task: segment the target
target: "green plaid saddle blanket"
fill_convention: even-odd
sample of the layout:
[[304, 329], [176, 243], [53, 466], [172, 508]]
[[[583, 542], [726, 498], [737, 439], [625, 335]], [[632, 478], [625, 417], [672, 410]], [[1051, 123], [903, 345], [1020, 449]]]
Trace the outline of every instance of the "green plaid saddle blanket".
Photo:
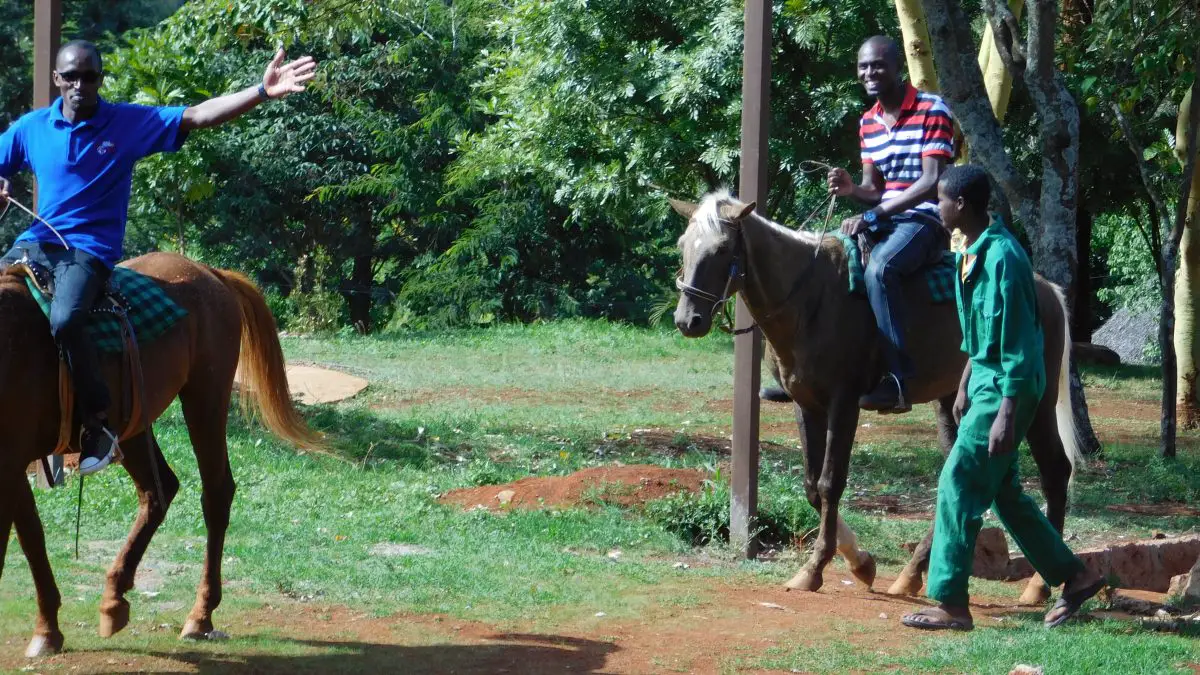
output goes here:
[[[923, 271], [926, 277], [932, 301], [936, 303], [951, 302], [955, 301], [955, 255], [949, 251], [945, 251], [939, 263], [925, 267]], [[840, 233], [834, 233], [842, 244], [847, 254], [849, 273], [849, 292], [865, 293], [865, 284], [861, 253], [856, 239]]]
[[[146, 345], [162, 335], [187, 314], [186, 310], [173, 301], [153, 279], [127, 268], [116, 267], [109, 282], [111, 288], [115, 289], [125, 307], [139, 345]], [[124, 350], [120, 321], [113, 313], [105, 311], [94, 311], [89, 315], [86, 329], [88, 337], [101, 353], [120, 353]], [[50, 300], [26, 277], [26, 283], [44, 314], [48, 317], [50, 310]]]

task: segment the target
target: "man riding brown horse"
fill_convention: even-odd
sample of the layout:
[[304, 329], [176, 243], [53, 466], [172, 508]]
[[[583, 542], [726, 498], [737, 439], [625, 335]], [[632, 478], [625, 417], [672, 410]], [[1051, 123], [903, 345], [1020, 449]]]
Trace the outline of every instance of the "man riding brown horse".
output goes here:
[[93, 43], [72, 40], [58, 51], [53, 79], [62, 96], [47, 108], [24, 115], [0, 136], [0, 207], [7, 203], [11, 176], [23, 169], [30, 169], [38, 181], [38, 220], [18, 237], [13, 247], [0, 261], [0, 268], [25, 258], [53, 271], [54, 291], [49, 317], [52, 334], [63, 353], [78, 393], [77, 403], [81, 421], [79, 473], [87, 475], [104, 469], [119, 453], [118, 443], [106, 416], [112, 400], [99, 370], [95, 348], [85, 336], [85, 318], [103, 291], [114, 266], [122, 256], [133, 169], [138, 160], [154, 153], [178, 151], [191, 131], [220, 125], [236, 118], [265, 101], [300, 92], [315, 75], [316, 63], [308, 56], [285, 64], [282, 48], [268, 66], [259, 85], [188, 107], [154, 107], [106, 102], [98, 95], [104, 79], [101, 53]]
[[940, 97], [916, 89], [901, 78], [901, 53], [895, 41], [882, 35], [867, 39], [858, 52], [857, 73], [867, 93], [877, 101], [860, 119], [859, 131], [863, 177], [860, 185], [854, 185], [847, 170], [835, 168], [828, 173], [828, 191], [838, 196], [848, 196], [872, 207], [862, 214], [843, 220], [841, 231], [850, 237], [869, 231], [874, 242], [865, 276], [867, 294], [880, 331], [889, 373], [859, 402], [863, 409], [902, 413], [912, 408], [905, 396], [904, 381], [912, 376], [912, 363], [904, 344], [905, 320], [900, 280], [935, 258], [945, 245], [934, 199], [938, 179], [946, 162], [953, 157], [953, 124], [949, 108]]
[[[876, 35], [863, 43], [857, 57], [857, 77], [876, 102], [860, 117], [859, 129], [862, 171], [862, 184], [854, 184], [848, 170], [833, 167], [826, 176], [829, 193], [841, 197], [849, 197], [870, 207], [866, 212], [843, 220], [840, 231], [849, 237], [865, 233], [873, 245], [863, 280], [881, 338], [888, 373], [860, 400], [861, 408], [888, 413], [911, 410], [904, 382], [914, 376], [912, 362], [904, 342], [906, 326], [901, 280], [929, 263], [938, 260], [947, 243], [934, 202], [937, 180], [953, 154], [953, 122], [949, 108], [939, 96], [919, 91], [902, 79], [900, 47], [890, 38]], [[769, 400], [788, 400], [784, 392], [768, 387], [760, 394]]]

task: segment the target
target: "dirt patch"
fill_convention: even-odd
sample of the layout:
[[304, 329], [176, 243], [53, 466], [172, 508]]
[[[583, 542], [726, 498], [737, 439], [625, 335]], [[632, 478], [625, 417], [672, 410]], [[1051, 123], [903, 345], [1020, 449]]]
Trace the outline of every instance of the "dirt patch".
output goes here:
[[1193, 517], [1200, 516], [1200, 509], [1194, 508], [1181, 503], [1159, 503], [1155, 504], [1120, 504], [1108, 505], [1104, 508], [1110, 511], [1150, 516], [1176, 516]]
[[864, 495], [849, 498], [848, 502], [851, 507], [860, 512], [911, 520], [931, 520], [934, 509], [934, 499], [892, 495]]
[[[308, 405], [337, 402], [351, 398], [363, 391], [369, 385], [366, 379], [314, 364], [304, 363], [287, 364], [286, 371], [289, 388], [292, 397]], [[240, 369], [235, 375], [235, 382], [241, 382], [241, 374]]]
[[[30, 663], [20, 657], [21, 639], [11, 640], [0, 654], [0, 668], [79, 673], [141, 672], [262, 674], [267, 673], [389, 673], [478, 675], [500, 673], [617, 673], [635, 675], [682, 672], [705, 673], [726, 672], [734, 659], [757, 659], [770, 649], [826, 645], [831, 640], [847, 641], [856, 649], [898, 654], [908, 651], [924, 634], [900, 628], [899, 616], [924, 605], [924, 601], [891, 597], [851, 584], [843, 569], [830, 569], [820, 593], [785, 592], [780, 586], [714, 584], [684, 577], [654, 592], [636, 618], [593, 616], [593, 611], [555, 618], [540, 625], [523, 619], [499, 625], [442, 615], [399, 614], [383, 618], [342, 606], [323, 606], [280, 599], [258, 610], [240, 614], [217, 627], [233, 635], [232, 641], [210, 645], [171, 642], [171, 647], [147, 646], [122, 634], [99, 649], [79, 649], [77, 628], [68, 628], [68, 652]], [[978, 597], [972, 608], [978, 629], [1004, 625], [1012, 614], [1042, 610], [1017, 606], [1009, 599]], [[179, 627], [134, 622], [129, 631], [164, 632], [172, 637]], [[892, 581], [881, 577], [875, 587], [884, 588]], [[1014, 597], [1022, 584], [1012, 584]]]
[[1103, 418], [1113, 420], [1132, 420], [1158, 423], [1161, 416], [1161, 406], [1158, 402], [1150, 401], [1143, 401], [1124, 397], [1097, 388], [1087, 391], [1089, 415], [1093, 418]]
[[650, 465], [635, 465], [615, 467], [595, 467], [566, 476], [524, 478], [513, 483], [458, 489], [445, 494], [438, 501], [470, 509], [479, 506], [494, 510], [517, 508], [533, 509], [547, 507], [565, 508], [596, 505], [602, 502], [630, 506], [635, 506], [679, 492], [699, 492], [707, 475], [702, 471], [691, 469], [671, 469]]

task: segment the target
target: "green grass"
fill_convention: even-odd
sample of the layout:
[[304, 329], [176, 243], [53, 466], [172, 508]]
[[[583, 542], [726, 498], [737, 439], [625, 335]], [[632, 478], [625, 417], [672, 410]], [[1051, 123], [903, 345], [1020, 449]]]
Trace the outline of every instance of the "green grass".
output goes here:
[[1094, 621], [1080, 626], [1048, 631], [1042, 627], [1040, 615], [1008, 616], [1002, 624], [994, 622], [985, 630], [981, 629], [965, 634], [914, 635], [912, 646], [887, 650], [865, 648], [844, 640], [818, 645], [768, 649], [762, 656], [730, 660], [725, 667], [726, 673], [755, 668], [812, 673], [861, 672], [1007, 674], [1018, 664], [1043, 667], [1045, 673], [1118, 673], [1127, 674], [1190, 673], [1197, 658], [1195, 636], [1166, 635], [1133, 628], [1123, 621]]
[[[733, 351], [727, 335], [687, 341], [668, 331], [580, 321], [396, 336], [284, 339], [290, 360], [332, 364], [368, 378], [373, 385], [358, 400], [304, 410], [313, 424], [331, 435], [335, 457], [301, 455], [234, 415], [229, 444], [238, 490], [225, 552], [226, 599], [216, 618], [236, 634], [239, 618], [279, 601], [350, 606], [379, 616], [402, 611], [447, 615], [542, 631], [591, 616], [634, 617], [678, 588], [708, 588], [717, 582], [773, 584], [795, 572], [795, 555], [774, 563], [739, 563], [718, 543], [705, 553], [713, 563], [676, 570], [672, 562], [695, 553], [673, 522], [609, 505], [603, 488], [588, 496], [589, 509], [502, 513], [466, 512], [441, 506], [436, 496], [458, 487], [505, 482], [529, 475], [563, 475], [592, 466], [641, 463], [700, 468], [726, 479]], [[917, 673], [950, 670], [988, 672], [1020, 662], [1099, 663], [1093, 652], [1122, 663], [1124, 672], [1161, 671], [1200, 657], [1188, 640], [1134, 631], [1121, 624], [1093, 624], [1049, 637], [1028, 621], [875, 656], [847, 646], [785, 650], [731, 662], [729, 667], [776, 667], [823, 671], [900, 667]], [[173, 407], [155, 428], [183, 487], [148, 554], [152, 595], [133, 592], [134, 623], [120, 649], [182, 654], [173, 637], [192, 602], [205, 536], [196, 470], [178, 407]], [[105, 570], [128, 530], [136, 503], [129, 480], [121, 469], [87, 480], [80, 561], [71, 557], [76, 486], [37, 494], [63, 602], [69, 646], [85, 649], [114, 648], [91, 636]], [[1108, 445], [1105, 457], [1077, 480], [1068, 530], [1083, 542], [1188, 530], [1200, 524], [1196, 518], [1142, 516], [1105, 509], [1115, 501], [1142, 503], [1193, 502], [1200, 491], [1196, 457], [1185, 450], [1176, 462], [1157, 461], [1150, 437], [1142, 444]], [[942, 456], [933, 440], [931, 412], [924, 408], [901, 420], [864, 415], [863, 424], [912, 427], [919, 434], [858, 444], [846, 497], [894, 495], [931, 505]], [[799, 533], [816, 522], [804, 499], [802, 462], [790, 406], [763, 404], [762, 510]], [[0, 632], [15, 653], [31, 627], [33, 600], [27, 568], [14, 538], [0, 590]], [[895, 570], [908, 556], [899, 544], [919, 539], [927, 523], [847, 510], [847, 520], [886, 570]], [[1088, 387], [1135, 400], [1152, 400], [1157, 386], [1151, 371], [1122, 368], [1087, 370]], [[311, 648], [262, 635], [232, 643], [238, 653], [302, 654]], [[375, 555], [372, 547], [390, 543], [412, 544], [426, 552], [398, 557]], [[685, 607], [701, 602], [702, 592], [671, 601]], [[206, 645], [188, 648], [217, 658], [222, 648]], [[1028, 478], [1037, 473], [1026, 453], [1021, 468]], [[705, 507], [720, 515], [723, 496]], [[612, 548], [624, 552], [616, 563], [605, 555]]]

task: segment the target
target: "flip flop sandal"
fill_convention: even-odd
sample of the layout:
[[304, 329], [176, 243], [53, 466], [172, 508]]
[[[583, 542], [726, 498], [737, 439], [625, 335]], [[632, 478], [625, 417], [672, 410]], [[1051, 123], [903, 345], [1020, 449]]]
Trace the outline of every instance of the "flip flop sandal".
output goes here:
[[1073, 593], [1064, 593], [1052, 608], [1050, 612], [1065, 608], [1067, 611], [1051, 622], [1043, 622], [1046, 628], [1055, 628], [1061, 625], [1076, 614], [1085, 602], [1090, 599], [1106, 586], [1106, 581], [1102, 578], [1092, 584]]
[[[926, 630], [942, 630], [969, 631], [973, 630], [973, 623], [969, 623], [950, 618], [942, 619], [920, 612], [902, 616], [901, 621], [903, 625], [914, 628]], [[916, 617], [925, 617], [924, 619]]]

